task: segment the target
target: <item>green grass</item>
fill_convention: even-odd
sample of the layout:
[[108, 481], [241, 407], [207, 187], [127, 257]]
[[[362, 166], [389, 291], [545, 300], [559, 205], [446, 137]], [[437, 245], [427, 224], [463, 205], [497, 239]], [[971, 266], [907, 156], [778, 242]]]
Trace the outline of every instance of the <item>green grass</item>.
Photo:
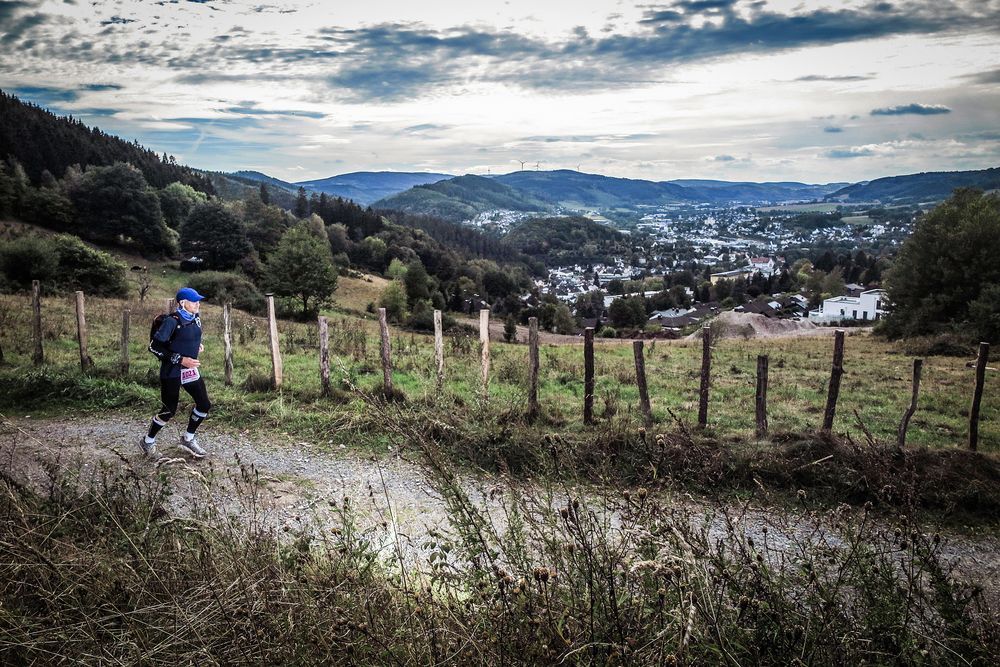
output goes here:
[[757, 211], [771, 212], [775, 211], [794, 212], [798, 213], [805, 212], [817, 212], [828, 213], [836, 210], [840, 204], [834, 203], [805, 203], [803, 204], [789, 204], [777, 206], [759, 207]]
[[[316, 325], [281, 321], [278, 326], [284, 366], [284, 384], [280, 392], [243, 390], [244, 386], [259, 389], [270, 373], [266, 320], [239, 312], [233, 314], [234, 387], [223, 387], [222, 314], [217, 306], [205, 304], [203, 373], [217, 409], [214, 417], [241, 422], [248, 418], [266, 428], [306, 434], [333, 424], [354, 424], [364, 419], [364, 403], [354, 389], [375, 390], [382, 384], [376, 323], [332, 313], [330, 317], [331, 379], [338, 391], [334, 399], [321, 398], [318, 362], [318, 337]], [[756, 355], [770, 355], [769, 421], [772, 432], [805, 432], [820, 426], [830, 372], [832, 340], [826, 337], [752, 340], [724, 339], [714, 347], [709, 422], [713, 434], [753, 439]], [[82, 392], [55, 392], [28, 401], [9, 391], [0, 401], [5, 410], [64, 412], [116, 405], [116, 392], [135, 398], [124, 404], [152, 414], [156, 407], [155, 359], [146, 351], [148, 324], [163, 302], [159, 297], [131, 303], [130, 372], [124, 376], [119, 369], [122, 300], [88, 298], [89, 349], [95, 363]], [[861, 434], [854, 412], [878, 439], [892, 441], [909, 399], [912, 359], [881, 339], [851, 331], [846, 342], [845, 371], [834, 431]], [[448, 337], [445, 347], [446, 382], [440, 394], [436, 389], [432, 337], [394, 330], [391, 338], [395, 385], [413, 402], [444, 404], [456, 401], [468, 406], [469, 419], [490, 421], [479, 409], [480, 375], [478, 341], [468, 336]], [[925, 360], [919, 407], [910, 425], [909, 443], [936, 448], [965, 447], [974, 372], [963, 358], [932, 357]], [[697, 342], [647, 342], [646, 367], [655, 421], [662, 424], [696, 421], [701, 344]], [[539, 429], [557, 426], [567, 433], [586, 434], [582, 419], [583, 354], [581, 345], [542, 346], [539, 397], [544, 417]], [[640, 423], [631, 344], [603, 343], [596, 347], [595, 413], [601, 421], [635, 427]], [[80, 374], [73, 307], [68, 296], [44, 299], [45, 372], [73, 376]], [[6, 359], [0, 378], [9, 383], [31, 369], [30, 300], [25, 296], [0, 296], [0, 339]], [[491, 405], [525, 406], [527, 394], [527, 346], [492, 342]], [[983, 400], [979, 449], [994, 452], [1000, 449], [1000, 395], [990, 389], [992, 373]]]

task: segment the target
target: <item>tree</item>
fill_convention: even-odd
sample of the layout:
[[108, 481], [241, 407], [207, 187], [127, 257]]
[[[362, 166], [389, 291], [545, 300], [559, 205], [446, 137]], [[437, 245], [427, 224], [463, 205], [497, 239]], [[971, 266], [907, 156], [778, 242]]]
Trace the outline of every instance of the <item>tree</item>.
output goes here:
[[405, 274], [403, 280], [407, 293], [407, 297], [410, 303], [415, 303], [419, 300], [429, 299], [430, 293], [428, 284], [429, 278], [428, 274], [422, 262], [418, 258], [407, 265]]
[[316, 314], [322, 306], [328, 303], [337, 286], [337, 275], [326, 239], [318, 238], [307, 221], [303, 221], [287, 232], [267, 261], [265, 269], [265, 284], [274, 294], [301, 302], [301, 315], [303, 319]]
[[509, 314], [505, 321], [503, 334], [505, 343], [517, 343], [517, 329], [516, 327], [517, 323], [515, 317]]
[[47, 188], [29, 188], [23, 198], [21, 209], [22, 218], [28, 222], [53, 229], [62, 230], [72, 230], [75, 212], [71, 201], [57, 189]]
[[386, 309], [386, 315], [391, 321], [400, 322], [406, 318], [408, 305], [406, 289], [400, 280], [391, 280], [383, 290], [379, 297], [379, 306]]
[[615, 327], [621, 328], [640, 327], [646, 323], [647, 317], [642, 297], [616, 298], [611, 304], [608, 310], [609, 317]]
[[259, 197], [262, 204], [266, 205], [270, 204], [270, 195], [266, 183], [262, 182], [261, 181], [259, 191]]
[[294, 215], [298, 218], [305, 218], [309, 213], [309, 201], [306, 195], [305, 187], [300, 186], [298, 190], [294, 211]]
[[77, 212], [77, 225], [81, 235], [89, 239], [104, 243], [133, 245], [145, 254], [162, 255], [176, 252], [173, 236], [165, 224], [156, 191], [148, 185], [141, 172], [129, 164], [117, 163], [109, 167], [89, 167], [68, 193]]
[[571, 335], [576, 329], [576, 323], [571, 313], [569, 307], [565, 304], [561, 303], [555, 306], [555, 310], [553, 316], [553, 328], [557, 334]]
[[196, 205], [207, 201], [207, 196], [190, 186], [175, 181], [158, 192], [158, 196], [165, 223], [172, 229], [178, 229]]
[[386, 274], [390, 279], [397, 280], [402, 280], [408, 271], [406, 265], [397, 258], [391, 259], [391, 261], [387, 269]]
[[905, 241], [885, 281], [893, 308], [882, 330], [895, 337], [936, 333], [944, 330], [974, 327], [989, 342], [996, 342], [998, 332], [990, 326], [992, 315], [1000, 305], [995, 289], [1000, 280], [1000, 196], [969, 189], [957, 189], [951, 197], [918, 221], [912, 235]]
[[262, 258], [266, 258], [276, 247], [294, 219], [290, 219], [286, 211], [275, 205], [266, 204], [257, 197], [251, 196], [246, 200], [244, 210], [244, 219], [247, 237]]
[[180, 229], [180, 241], [182, 251], [205, 260], [205, 268], [216, 270], [228, 270], [233, 268], [245, 257], [251, 253], [252, 247], [248, 239], [244, 225], [233, 213], [222, 204], [216, 201], [196, 205]]

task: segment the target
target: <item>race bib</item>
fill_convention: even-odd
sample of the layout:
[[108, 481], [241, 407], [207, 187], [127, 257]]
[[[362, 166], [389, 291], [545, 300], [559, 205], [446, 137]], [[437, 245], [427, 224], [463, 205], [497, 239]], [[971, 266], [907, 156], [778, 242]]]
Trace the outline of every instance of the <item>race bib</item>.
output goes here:
[[200, 377], [199, 368], [183, 368], [181, 371], [181, 384], [186, 384], [198, 380]]

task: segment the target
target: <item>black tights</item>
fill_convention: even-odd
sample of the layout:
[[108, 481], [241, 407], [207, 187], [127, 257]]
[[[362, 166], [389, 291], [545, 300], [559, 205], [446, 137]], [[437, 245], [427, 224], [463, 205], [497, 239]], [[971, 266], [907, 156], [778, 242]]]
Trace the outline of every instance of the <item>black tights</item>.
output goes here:
[[207, 416], [211, 406], [203, 378], [186, 384], [182, 385], [179, 378], [161, 378], [161, 411], [152, 419], [147, 437], [154, 438], [158, 432], [174, 415], [177, 409], [181, 386], [194, 399], [195, 403], [188, 422], [187, 432], [194, 434], [199, 425]]

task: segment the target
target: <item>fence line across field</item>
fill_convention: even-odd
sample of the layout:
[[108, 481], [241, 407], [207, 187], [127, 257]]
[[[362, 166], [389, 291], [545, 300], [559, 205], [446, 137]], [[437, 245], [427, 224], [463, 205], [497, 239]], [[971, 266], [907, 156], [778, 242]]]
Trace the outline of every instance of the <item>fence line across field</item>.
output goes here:
[[[830, 377], [821, 431], [829, 433], [833, 428], [844, 368], [845, 348], [845, 331], [839, 328], [835, 333]], [[978, 447], [981, 406], [989, 357], [989, 344], [984, 342], [979, 345], [969, 417], [968, 448], [975, 451]], [[528, 324], [528, 402], [526, 416], [531, 423], [540, 415], [539, 397], [539, 339], [538, 318], [530, 317]], [[583, 345], [584, 369], [582, 419], [587, 426], [595, 424], [593, 408], [595, 385], [594, 327], [589, 327], [584, 330]], [[702, 360], [698, 398], [698, 427], [707, 428], [711, 388], [712, 336], [710, 326], [702, 327]], [[283, 383], [283, 367], [273, 294], [267, 294], [267, 329], [271, 365], [270, 382], [271, 389], [280, 389]], [[768, 435], [767, 401], [769, 358], [760, 354], [757, 359], [755, 400], [756, 436], [761, 439]], [[480, 396], [484, 405], [490, 398], [490, 309], [481, 309], [479, 315], [480, 371]], [[636, 386], [639, 394], [639, 408], [646, 426], [652, 426], [654, 421], [647, 383], [643, 341], [633, 341]], [[39, 280], [32, 281], [31, 309], [32, 363], [37, 366], [44, 363], [42, 324], [42, 299]], [[89, 350], [84, 291], [74, 293], [76, 331], [81, 371], [87, 372], [95, 366]], [[378, 312], [383, 390], [387, 397], [394, 392], [390, 332], [386, 310], [379, 307]], [[320, 385], [323, 396], [330, 396], [329, 322], [322, 315], [318, 320]], [[444, 387], [445, 373], [442, 315], [440, 310], [433, 310], [435, 383], [438, 393]], [[917, 407], [923, 360], [913, 359], [912, 398], [904, 414], [897, 432], [897, 447], [904, 447], [909, 424]], [[231, 328], [231, 304], [226, 302], [222, 310], [224, 351], [225, 385], [232, 385], [234, 351]], [[129, 341], [132, 310], [127, 306], [122, 309], [119, 368], [126, 375], [130, 370]], [[165, 299], [163, 303], [168, 313], [177, 307], [174, 299]]]

